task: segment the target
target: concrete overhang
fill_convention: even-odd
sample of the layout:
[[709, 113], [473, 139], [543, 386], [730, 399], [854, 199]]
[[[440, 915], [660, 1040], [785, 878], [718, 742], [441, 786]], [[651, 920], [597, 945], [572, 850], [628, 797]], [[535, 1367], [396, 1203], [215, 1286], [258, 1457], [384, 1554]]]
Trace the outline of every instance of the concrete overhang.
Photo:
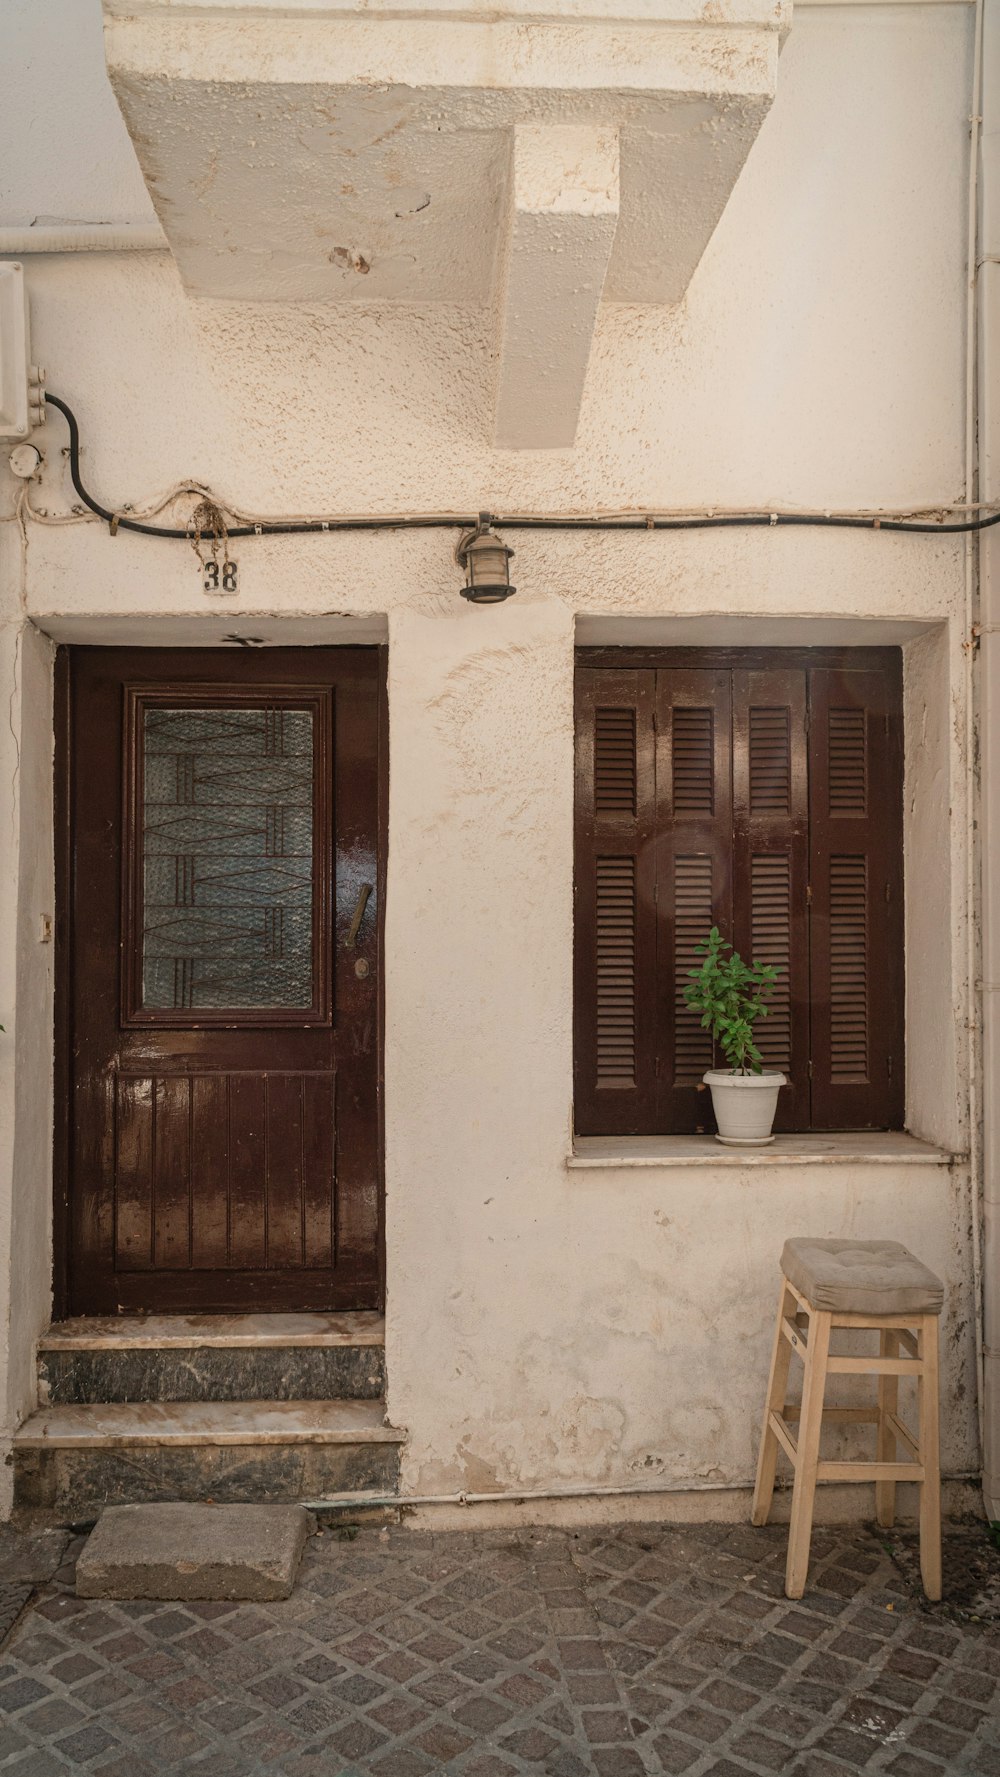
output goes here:
[[190, 295], [257, 302], [495, 305], [498, 315], [497, 442], [510, 447], [571, 445], [598, 303], [676, 304], [683, 295], [774, 96], [779, 48], [790, 17], [789, 0], [510, 0], [496, 5], [469, 0], [297, 0], [103, 0], [109, 73], [158, 214]]

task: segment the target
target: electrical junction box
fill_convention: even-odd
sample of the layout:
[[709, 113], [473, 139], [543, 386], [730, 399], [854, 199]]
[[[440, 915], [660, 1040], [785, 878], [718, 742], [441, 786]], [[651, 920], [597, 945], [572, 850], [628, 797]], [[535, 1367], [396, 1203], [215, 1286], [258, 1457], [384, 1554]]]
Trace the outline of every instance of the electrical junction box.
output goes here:
[[43, 373], [30, 363], [27, 301], [22, 264], [4, 260], [0, 265], [0, 439], [22, 439], [44, 421]]

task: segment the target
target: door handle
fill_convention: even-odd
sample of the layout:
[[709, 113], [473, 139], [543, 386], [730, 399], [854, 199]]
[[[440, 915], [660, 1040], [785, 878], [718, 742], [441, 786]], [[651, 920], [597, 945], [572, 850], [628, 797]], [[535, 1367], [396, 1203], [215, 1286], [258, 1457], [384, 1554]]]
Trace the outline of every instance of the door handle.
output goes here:
[[345, 948], [351, 949], [355, 947], [357, 938], [364, 916], [368, 901], [373, 891], [373, 885], [369, 883], [362, 883], [359, 888], [353, 915], [347, 936], [345, 940]]

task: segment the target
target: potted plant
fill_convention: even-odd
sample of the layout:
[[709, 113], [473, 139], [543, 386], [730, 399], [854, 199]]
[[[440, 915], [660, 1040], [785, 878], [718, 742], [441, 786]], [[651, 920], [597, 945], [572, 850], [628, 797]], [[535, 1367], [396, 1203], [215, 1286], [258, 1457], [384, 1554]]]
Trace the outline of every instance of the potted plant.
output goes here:
[[709, 1031], [729, 1064], [729, 1070], [710, 1070], [703, 1077], [710, 1089], [718, 1128], [717, 1140], [727, 1145], [762, 1146], [775, 1140], [771, 1131], [780, 1087], [786, 1082], [783, 1073], [763, 1070], [762, 1058], [752, 1036], [755, 1023], [769, 1014], [764, 1000], [771, 994], [780, 971], [776, 966], [755, 962], [747, 964], [713, 926], [707, 938], [694, 946], [704, 957], [698, 969], [689, 971], [690, 983], [683, 992], [688, 1007], [701, 1014], [701, 1026]]

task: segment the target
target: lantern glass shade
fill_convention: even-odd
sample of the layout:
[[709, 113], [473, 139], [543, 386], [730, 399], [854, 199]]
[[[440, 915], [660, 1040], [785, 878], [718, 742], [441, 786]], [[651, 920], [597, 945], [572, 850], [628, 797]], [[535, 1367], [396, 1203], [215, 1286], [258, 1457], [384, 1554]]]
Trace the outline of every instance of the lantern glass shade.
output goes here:
[[473, 602], [484, 603], [502, 602], [514, 593], [509, 578], [509, 562], [514, 552], [489, 528], [481, 526], [461, 547], [461, 557], [465, 565], [466, 582], [462, 595]]

